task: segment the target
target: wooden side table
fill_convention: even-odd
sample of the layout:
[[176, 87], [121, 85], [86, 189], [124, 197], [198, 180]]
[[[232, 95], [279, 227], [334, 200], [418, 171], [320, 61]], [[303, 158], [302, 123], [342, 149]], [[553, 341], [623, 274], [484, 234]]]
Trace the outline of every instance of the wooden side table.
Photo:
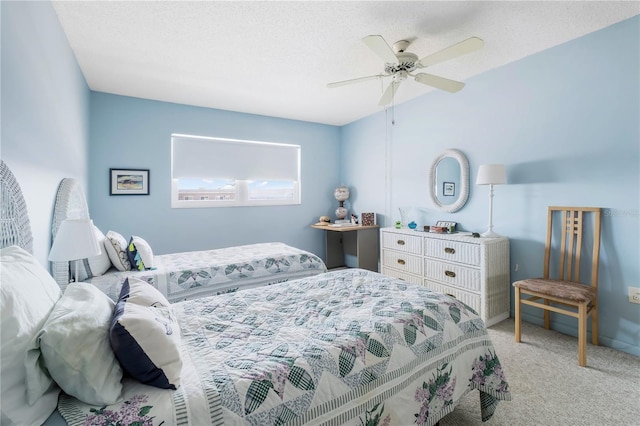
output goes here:
[[326, 225], [311, 225], [312, 228], [319, 229], [325, 231], [326, 243], [326, 267], [330, 269], [346, 266], [345, 261], [345, 253], [356, 255], [357, 261], [357, 267], [360, 268], [378, 272], [379, 248], [379, 225], [373, 225], [367, 226], [361, 225], [343, 226], [337, 227]]

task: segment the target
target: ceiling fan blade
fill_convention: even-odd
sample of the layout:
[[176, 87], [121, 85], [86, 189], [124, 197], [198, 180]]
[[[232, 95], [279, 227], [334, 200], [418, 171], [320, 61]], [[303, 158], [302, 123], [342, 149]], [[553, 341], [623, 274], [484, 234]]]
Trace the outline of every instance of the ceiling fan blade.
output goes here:
[[400, 84], [400, 82], [393, 80], [389, 85], [383, 94], [379, 101], [379, 106], [384, 106], [392, 102], [398, 87]]
[[482, 39], [476, 37], [472, 37], [465, 40], [427, 56], [418, 61], [417, 66], [421, 68], [426, 67], [452, 59], [477, 50], [483, 47], [484, 43]]
[[457, 92], [462, 89], [465, 85], [465, 83], [460, 82], [437, 76], [430, 74], [420, 73], [415, 76], [415, 80], [423, 84], [431, 86], [448, 92], [453, 93]]
[[392, 63], [397, 64], [398, 60], [394, 52], [382, 36], [378, 35], [370, 35], [363, 38], [362, 41], [382, 59], [386, 63]]
[[373, 79], [385, 77], [386, 76], [381, 74], [379, 75], [375, 75], [358, 78], [347, 80], [329, 83], [327, 86], [328, 88], [332, 88], [359, 82]]

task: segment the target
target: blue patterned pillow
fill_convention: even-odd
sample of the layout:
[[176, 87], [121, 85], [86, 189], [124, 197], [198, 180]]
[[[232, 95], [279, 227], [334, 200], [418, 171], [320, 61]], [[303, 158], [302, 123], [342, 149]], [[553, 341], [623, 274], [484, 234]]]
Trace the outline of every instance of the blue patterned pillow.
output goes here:
[[180, 384], [180, 377], [182, 366], [179, 326], [170, 305], [162, 294], [151, 285], [141, 280], [128, 278], [124, 283], [114, 311], [109, 334], [111, 346], [122, 368], [132, 377], [145, 384], [165, 389], [177, 389]]
[[153, 252], [149, 244], [143, 239], [137, 236], [132, 236], [126, 250], [129, 261], [131, 265], [131, 270], [147, 270], [154, 269], [153, 262]]

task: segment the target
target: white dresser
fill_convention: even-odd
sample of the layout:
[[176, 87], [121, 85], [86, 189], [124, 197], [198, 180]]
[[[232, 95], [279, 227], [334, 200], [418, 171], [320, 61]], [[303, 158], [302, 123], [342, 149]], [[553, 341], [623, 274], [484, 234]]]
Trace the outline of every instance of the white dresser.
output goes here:
[[469, 234], [438, 234], [407, 229], [381, 228], [380, 232], [381, 252], [381, 272], [386, 275], [424, 286], [432, 290], [452, 295], [478, 312], [488, 327], [509, 317], [510, 307], [510, 278], [509, 241], [507, 237], [491, 238], [474, 238]]

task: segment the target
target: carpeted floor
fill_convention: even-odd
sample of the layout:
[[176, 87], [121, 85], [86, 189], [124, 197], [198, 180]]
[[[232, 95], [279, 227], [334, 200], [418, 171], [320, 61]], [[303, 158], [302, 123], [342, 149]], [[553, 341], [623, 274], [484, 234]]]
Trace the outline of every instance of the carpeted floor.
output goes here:
[[604, 426], [640, 426], [640, 358], [609, 348], [587, 344], [587, 368], [579, 367], [577, 363], [577, 338], [569, 336], [528, 323], [523, 323], [521, 344], [514, 342], [514, 319], [508, 319], [490, 328], [489, 332], [511, 389], [512, 400], [500, 402], [492, 419], [484, 423], [480, 420], [479, 395], [477, 391], [467, 394], [459, 406], [450, 414], [440, 421], [440, 426], [508, 425], [513, 426], [521, 425]]

